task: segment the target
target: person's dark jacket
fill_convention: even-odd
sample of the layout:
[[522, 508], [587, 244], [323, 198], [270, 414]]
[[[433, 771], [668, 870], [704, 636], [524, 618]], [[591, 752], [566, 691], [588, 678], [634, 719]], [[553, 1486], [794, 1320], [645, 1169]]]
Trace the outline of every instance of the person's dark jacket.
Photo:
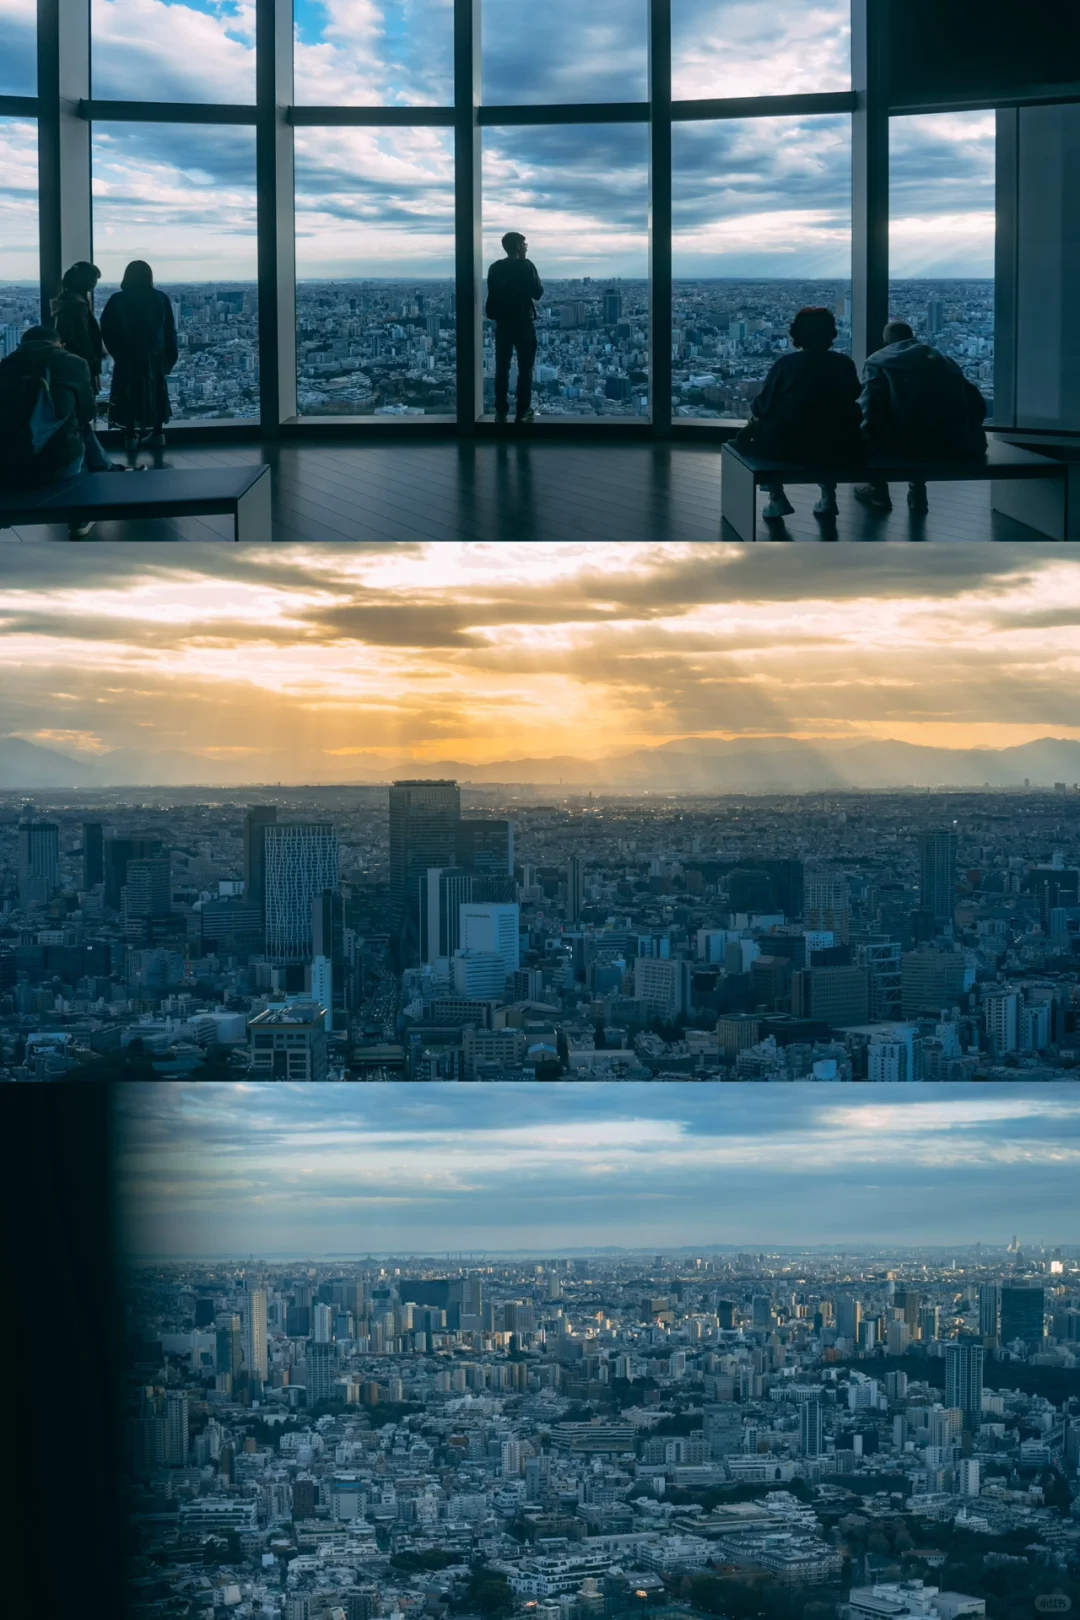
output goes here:
[[104, 349], [100, 327], [87, 296], [73, 291], [62, 291], [52, 303], [55, 330], [66, 350], [84, 359], [95, 383], [100, 380], [103, 365]]
[[166, 379], [179, 357], [172, 306], [165, 294], [154, 288], [121, 290], [110, 297], [102, 313], [101, 328], [105, 346], [114, 361], [109, 410], [110, 425], [128, 429], [136, 426], [153, 427], [169, 420], [171, 414]]
[[[50, 482], [84, 453], [84, 431], [92, 427], [96, 407], [89, 369], [84, 360], [49, 341], [24, 342], [0, 364], [0, 485], [12, 489]], [[68, 419], [36, 457], [31, 451], [28, 428], [29, 414], [41, 390], [36, 386], [47, 375], [55, 414]]]
[[488, 289], [485, 312], [488, 318], [500, 323], [518, 325], [535, 321], [536, 315], [534, 300], [542, 298], [544, 290], [535, 267], [530, 260], [506, 258], [495, 262], [489, 267], [487, 279]]
[[795, 350], [779, 357], [768, 372], [762, 390], [751, 403], [752, 420], [739, 436], [740, 446], [762, 456], [795, 462], [861, 460], [858, 372], [849, 356], [834, 350]]
[[965, 378], [958, 364], [930, 345], [911, 338], [885, 346], [868, 357], [863, 367], [863, 387], [860, 401], [865, 441], [872, 452], [921, 457], [976, 457], [985, 454], [987, 441], [982, 425], [986, 415], [986, 402], [978, 389]]

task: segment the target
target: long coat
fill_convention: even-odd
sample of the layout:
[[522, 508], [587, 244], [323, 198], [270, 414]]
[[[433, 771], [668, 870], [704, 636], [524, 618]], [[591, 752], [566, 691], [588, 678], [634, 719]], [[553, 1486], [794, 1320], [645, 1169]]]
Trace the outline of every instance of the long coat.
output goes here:
[[177, 362], [178, 352], [174, 318], [169, 298], [157, 289], [120, 290], [109, 298], [102, 315], [101, 328], [105, 345], [114, 362], [109, 408], [109, 425], [124, 428], [136, 426], [150, 428], [171, 418], [166, 378]]
[[56, 332], [66, 350], [84, 360], [95, 383], [101, 377], [104, 352], [101, 331], [88, 297], [81, 293], [64, 291], [53, 301], [52, 308]]

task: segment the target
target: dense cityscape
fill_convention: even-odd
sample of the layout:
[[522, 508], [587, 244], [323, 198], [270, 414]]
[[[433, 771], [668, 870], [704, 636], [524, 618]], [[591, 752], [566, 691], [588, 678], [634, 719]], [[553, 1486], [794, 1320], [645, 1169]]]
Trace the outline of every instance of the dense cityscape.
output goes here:
[[663, 1620], [706, 1614], [748, 1620], [1016, 1620], [1064, 1612], [1080, 1598], [1080, 1264], [1076, 1248], [1022, 1245], [744, 1252], [735, 1249], [502, 1259], [497, 1256], [155, 1264], [129, 1270], [124, 1281], [128, 1372], [124, 1415], [133, 1612], [141, 1617], [210, 1614], [307, 1620], [466, 1616], [583, 1620], [648, 1612]]
[[147, 1077], [394, 1080], [1056, 1080], [1080, 1075], [1080, 793], [1064, 782], [1042, 789], [760, 795], [612, 795], [408, 780], [390, 786], [235, 791], [83, 789], [0, 802], [0, 1074], [7, 1079]]
[[[300, 281], [297, 286], [298, 409], [301, 416], [453, 416], [455, 408], [455, 296], [452, 282]], [[837, 313], [840, 349], [850, 347], [850, 286], [840, 280], [676, 280], [673, 315], [674, 411], [678, 418], [743, 420], [773, 360], [790, 346], [786, 330], [801, 305], [825, 304]], [[563, 417], [647, 418], [649, 411], [649, 294], [647, 281], [549, 280], [539, 314], [535, 396], [541, 413]], [[174, 420], [256, 419], [259, 413], [257, 291], [253, 283], [166, 285], [176, 320], [181, 355], [168, 384]], [[993, 281], [893, 281], [892, 314], [954, 358], [993, 406]], [[0, 284], [0, 351], [11, 353], [22, 331], [39, 319], [37, 289], [28, 284]], [[484, 323], [484, 410], [494, 409], [494, 344], [492, 323]], [[96, 295], [99, 311], [114, 288], [101, 285]], [[106, 362], [102, 394], [108, 393], [111, 361]]]

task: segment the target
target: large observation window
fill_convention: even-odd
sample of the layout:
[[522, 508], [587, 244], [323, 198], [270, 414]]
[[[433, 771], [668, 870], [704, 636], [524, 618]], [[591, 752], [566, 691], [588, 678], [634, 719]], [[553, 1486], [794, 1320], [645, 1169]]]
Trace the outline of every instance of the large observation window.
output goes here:
[[[510, 230], [523, 232], [545, 289], [537, 320], [536, 396], [543, 414], [585, 418], [643, 419], [649, 409], [648, 132], [644, 125], [603, 124], [486, 128], [483, 143], [483, 268], [502, 256], [501, 235]], [[494, 336], [489, 322], [484, 336], [484, 404], [487, 412], [494, 402]]]
[[34, 121], [0, 118], [0, 210], [5, 224], [0, 240], [0, 359], [16, 349], [23, 331], [40, 319], [37, 146], [37, 133]]
[[486, 0], [482, 8], [482, 71], [483, 101], [494, 105], [622, 102], [643, 101], [647, 98], [648, 0], [554, 0], [525, 14], [517, 0]]
[[802, 118], [788, 117], [678, 123], [673, 128], [673, 404], [676, 416], [744, 418], [773, 360], [789, 347], [787, 333], [792, 316], [803, 305], [825, 305], [835, 311], [839, 333], [836, 348], [850, 350], [851, 180], [851, 121], [847, 115]]
[[893, 117], [890, 122], [890, 316], [910, 323], [916, 333], [953, 358], [985, 397], [992, 416], [994, 384], [995, 113], [988, 110]]
[[758, 0], [672, 0], [672, 92], [675, 100], [815, 93], [850, 89], [851, 79], [850, 36], [850, 6], [843, 0], [774, 0], [767, 5]]
[[308, 128], [296, 133], [297, 303], [297, 404], [300, 415], [452, 416], [455, 409], [454, 160], [452, 132], [436, 128]]
[[343, 105], [400, 107], [452, 105], [454, 100], [453, 0], [337, 0], [295, 0], [294, 85], [298, 105]]
[[165, 102], [242, 103], [255, 101], [255, 7], [233, 0], [91, 0], [91, 83], [95, 98]]
[[254, 419], [259, 416], [259, 369], [254, 130], [237, 126], [97, 123], [93, 133], [94, 256], [103, 276], [97, 291], [98, 310], [119, 284], [126, 263], [139, 258], [150, 262], [157, 286], [171, 298], [181, 354], [168, 383], [174, 420]]

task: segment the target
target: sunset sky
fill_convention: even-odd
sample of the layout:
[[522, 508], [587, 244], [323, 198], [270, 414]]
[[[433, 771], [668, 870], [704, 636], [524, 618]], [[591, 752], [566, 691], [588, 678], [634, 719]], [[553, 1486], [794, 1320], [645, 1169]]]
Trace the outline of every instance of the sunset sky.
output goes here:
[[0, 541], [0, 732], [91, 759], [116, 749], [193, 753], [192, 781], [359, 781], [411, 761], [489, 761], [569, 753], [589, 760], [681, 736], [885, 737], [954, 747], [1003, 746], [1046, 736], [1080, 738], [1075, 696], [1080, 670], [1080, 559], [1055, 545], [684, 546], [531, 544], [241, 548], [227, 545], [55, 547]]
[[673, 1084], [295, 1086], [167, 1083], [114, 1087], [123, 1240], [131, 1255], [355, 1254], [459, 1249], [545, 1250], [697, 1244], [838, 1245], [990, 1243], [1077, 1241], [1080, 1094], [1068, 1087], [874, 1086], [729, 1087]]

